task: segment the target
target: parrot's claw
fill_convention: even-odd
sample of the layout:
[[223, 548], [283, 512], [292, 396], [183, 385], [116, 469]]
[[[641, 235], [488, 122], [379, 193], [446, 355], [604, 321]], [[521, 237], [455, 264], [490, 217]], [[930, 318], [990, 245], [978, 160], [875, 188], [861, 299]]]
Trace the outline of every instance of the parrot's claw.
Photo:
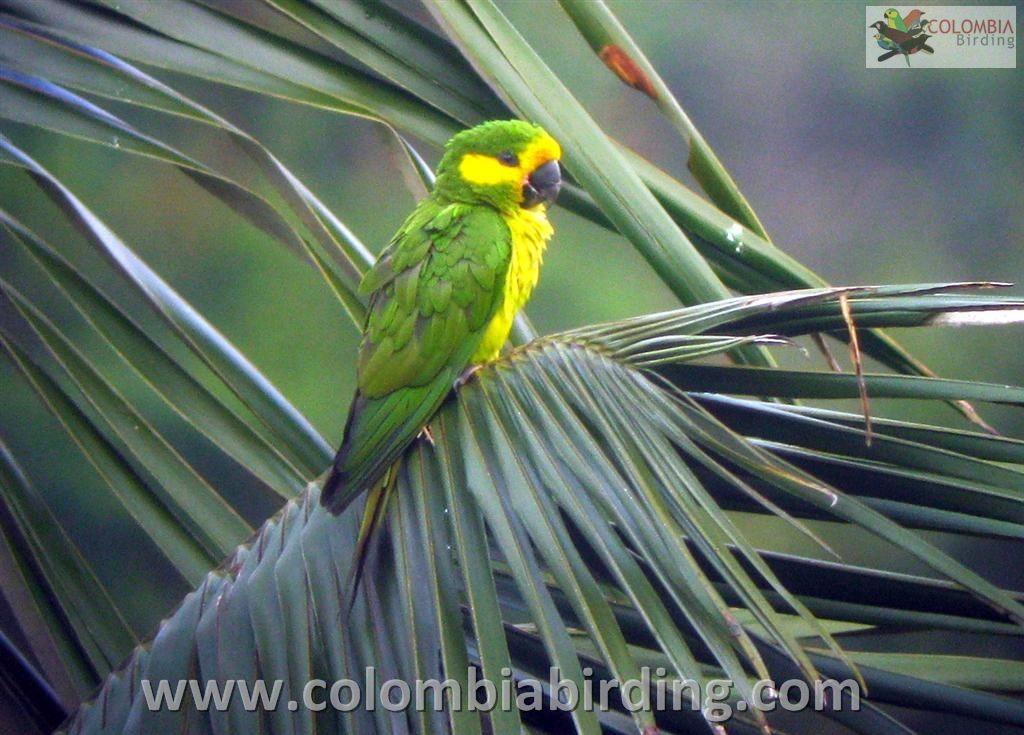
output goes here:
[[420, 431], [418, 437], [426, 440], [431, 446], [435, 446], [435, 442], [431, 432], [428, 425], [424, 425]]
[[457, 390], [467, 383], [473, 376], [473, 375], [483, 367], [483, 364], [474, 364], [469, 367], [460, 374], [453, 384], [453, 388]]

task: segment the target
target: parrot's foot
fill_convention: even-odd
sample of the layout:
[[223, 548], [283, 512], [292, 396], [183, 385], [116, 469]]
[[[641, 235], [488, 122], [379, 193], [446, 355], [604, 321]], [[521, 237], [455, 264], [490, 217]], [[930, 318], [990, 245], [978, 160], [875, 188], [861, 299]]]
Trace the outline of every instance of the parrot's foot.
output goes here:
[[424, 425], [420, 431], [417, 438], [421, 438], [426, 440], [431, 446], [435, 446], [435, 442], [431, 432], [428, 425]]
[[481, 369], [484, 365], [482, 363], [469, 366], [466, 370], [464, 370], [454, 382], [453, 387], [456, 391], [464, 385], [472, 378], [475, 373]]

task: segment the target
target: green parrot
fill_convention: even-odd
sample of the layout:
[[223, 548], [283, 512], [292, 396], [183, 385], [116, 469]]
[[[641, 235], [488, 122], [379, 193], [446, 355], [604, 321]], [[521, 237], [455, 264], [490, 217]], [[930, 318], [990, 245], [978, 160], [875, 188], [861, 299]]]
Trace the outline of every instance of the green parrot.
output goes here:
[[907, 27], [899, 11], [894, 8], [889, 8], [883, 14], [888, 26], [902, 32], [907, 32]]
[[432, 192], [416, 206], [360, 285], [360, 293], [370, 297], [357, 364], [357, 389], [346, 423], [343, 441], [322, 490], [321, 502], [331, 513], [340, 514], [361, 491], [375, 489], [366, 513], [380, 513], [389, 469], [421, 432], [453, 388], [479, 365], [497, 357], [509, 334], [515, 314], [524, 305], [537, 282], [543, 251], [553, 231], [545, 210], [561, 187], [560, 145], [539, 126], [514, 120], [487, 122], [456, 134], [446, 145]]

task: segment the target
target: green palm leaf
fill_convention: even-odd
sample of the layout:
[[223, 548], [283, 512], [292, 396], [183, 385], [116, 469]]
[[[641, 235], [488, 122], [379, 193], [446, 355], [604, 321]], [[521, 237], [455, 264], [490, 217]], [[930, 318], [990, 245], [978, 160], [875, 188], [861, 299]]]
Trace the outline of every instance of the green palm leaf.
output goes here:
[[[261, 661], [262, 674], [289, 680], [288, 697], [308, 678], [337, 679], [353, 676], [358, 669], [315, 654], [333, 650], [332, 639], [355, 639], [368, 621], [405, 597], [403, 617], [392, 619], [396, 631], [410, 630], [409, 637], [389, 636], [390, 653], [379, 648], [352, 652], [362, 664], [382, 655], [400, 677], [450, 674], [479, 654], [484, 666], [526, 667], [513, 636], [485, 657], [472, 641], [493, 646], [495, 637], [482, 635], [500, 614], [506, 625], [528, 626], [565, 677], [582, 681], [575, 664], [578, 645], [566, 633], [577, 625], [616, 677], [636, 675], [638, 660], [623, 643], [642, 644], [656, 636], [668, 670], [681, 679], [700, 675], [699, 660], [719, 665], [738, 682], [745, 676], [739, 660], [761, 667], [759, 636], [748, 645], [732, 637], [727, 606], [712, 578], [701, 571], [698, 558], [716, 564], [711, 550], [695, 542], [696, 554], [671, 540], [713, 532], [715, 520], [678, 504], [689, 490], [665, 478], [690, 474], [685, 453], [650, 454], [633, 441], [688, 436], [737, 462], [759, 462], [779, 490], [804, 485], [803, 500], [819, 494], [822, 507], [876, 533], [891, 534], [981, 599], [1017, 615], [1018, 604], [928, 545], [862, 508], [852, 497], [816, 482], [793, 466], [751, 448], [744, 450], [710, 415], [675, 401], [673, 394], [609, 355], [599, 341], [585, 346], [573, 334], [549, 337], [480, 372], [434, 422], [434, 443], [419, 442], [403, 471], [385, 542], [379, 543], [353, 613], [347, 617], [336, 583], [348, 574], [347, 555], [329, 553], [343, 534], [318, 506], [314, 485], [229, 563], [230, 589], [222, 588], [222, 573], [215, 574], [195, 596], [211, 596], [206, 615], [248, 604], [252, 636], [232, 644], [249, 646], [248, 659]], [[821, 662], [779, 626], [776, 603], [795, 610], [812, 625], [802, 635], [831, 637], [801, 602], [775, 583], [767, 565], [745, 583], [744, 570], [722, 566], [716, 574], [763, 626], [763, 634], [813, 671]], [[196, 626], [189, 603], [174, 618], [195, 637], [187, 645], [201, 650], [218, 644], [202, 637], [224, 629], [224, 620]], [[469, 551], [483, 543], [483, 533], [492, 538], [505, 567]], [[632, 417], [618, 410], [595, 422], [594, 408], [622, 399], [633, 407]], [[214, 668], [200, 671], [202, 680], [225, 680], [217, 665], [224, 654], [205, 656]], [[393, 590], [394, 581], [414, 579], [434, 592], [421, 597], [421, 589]], [[634, 565], [637, 553], [660, 583], [654, 588]], [[693, 632], [710, 647], [712, 658], [692, 652]], [[160, 677], [186, 678], [190, 658], [184, 657], [181, 670], [160, 670]], [[474, 603], [462, 628], [458, 602], [465, 595]], [[624, 623], [618, 608], [642, 614], [639, 626]], [[444, 652], [440, 658], [422, 649], [420, 635]], [[581, 715], [576, 726], [585, 733], [598, 725]], [[773, 603], [756, 590], [773, 588], [782, 597]], [[660, 613], [664, 606], [682, 605], [682, 616]], [[495, 587], [496, 574], [513, 582], [512, 587]], [[511, 436], [526, 439], [513, 455]], [[719, 546], [720, 559], [739, 552]], [[408, 575], [426, 561], [425, 575]], [[447, 496], [447, 514], [434, 499]], [[905, 297], [904, 310], [912, 310], [914, 297]], [[602, 330], [608, 340], [614, 336], [613, 326]], [[862, 671], [870, 691], [873, 676]]]

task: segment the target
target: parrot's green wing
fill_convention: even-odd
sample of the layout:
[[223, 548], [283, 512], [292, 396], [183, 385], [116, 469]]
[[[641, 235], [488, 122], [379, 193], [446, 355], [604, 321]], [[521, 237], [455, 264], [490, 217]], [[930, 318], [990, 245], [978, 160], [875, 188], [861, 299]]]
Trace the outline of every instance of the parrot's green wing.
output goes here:
[[412, 442], [452, 389], [454, 382], [466, 368], [501, 300], [511, 252], [511, 233], [498, 212], [490, 207], [459, 204], [440, 205], [427, 200], [415, 211], [363, 281], [361, 290], [372, 294], [358, 363], [358, 388], [345, 429], [344, 439], [322, 493], [322, 500], [331, 512], [338, 513], [359, 493], [373, 484]]

